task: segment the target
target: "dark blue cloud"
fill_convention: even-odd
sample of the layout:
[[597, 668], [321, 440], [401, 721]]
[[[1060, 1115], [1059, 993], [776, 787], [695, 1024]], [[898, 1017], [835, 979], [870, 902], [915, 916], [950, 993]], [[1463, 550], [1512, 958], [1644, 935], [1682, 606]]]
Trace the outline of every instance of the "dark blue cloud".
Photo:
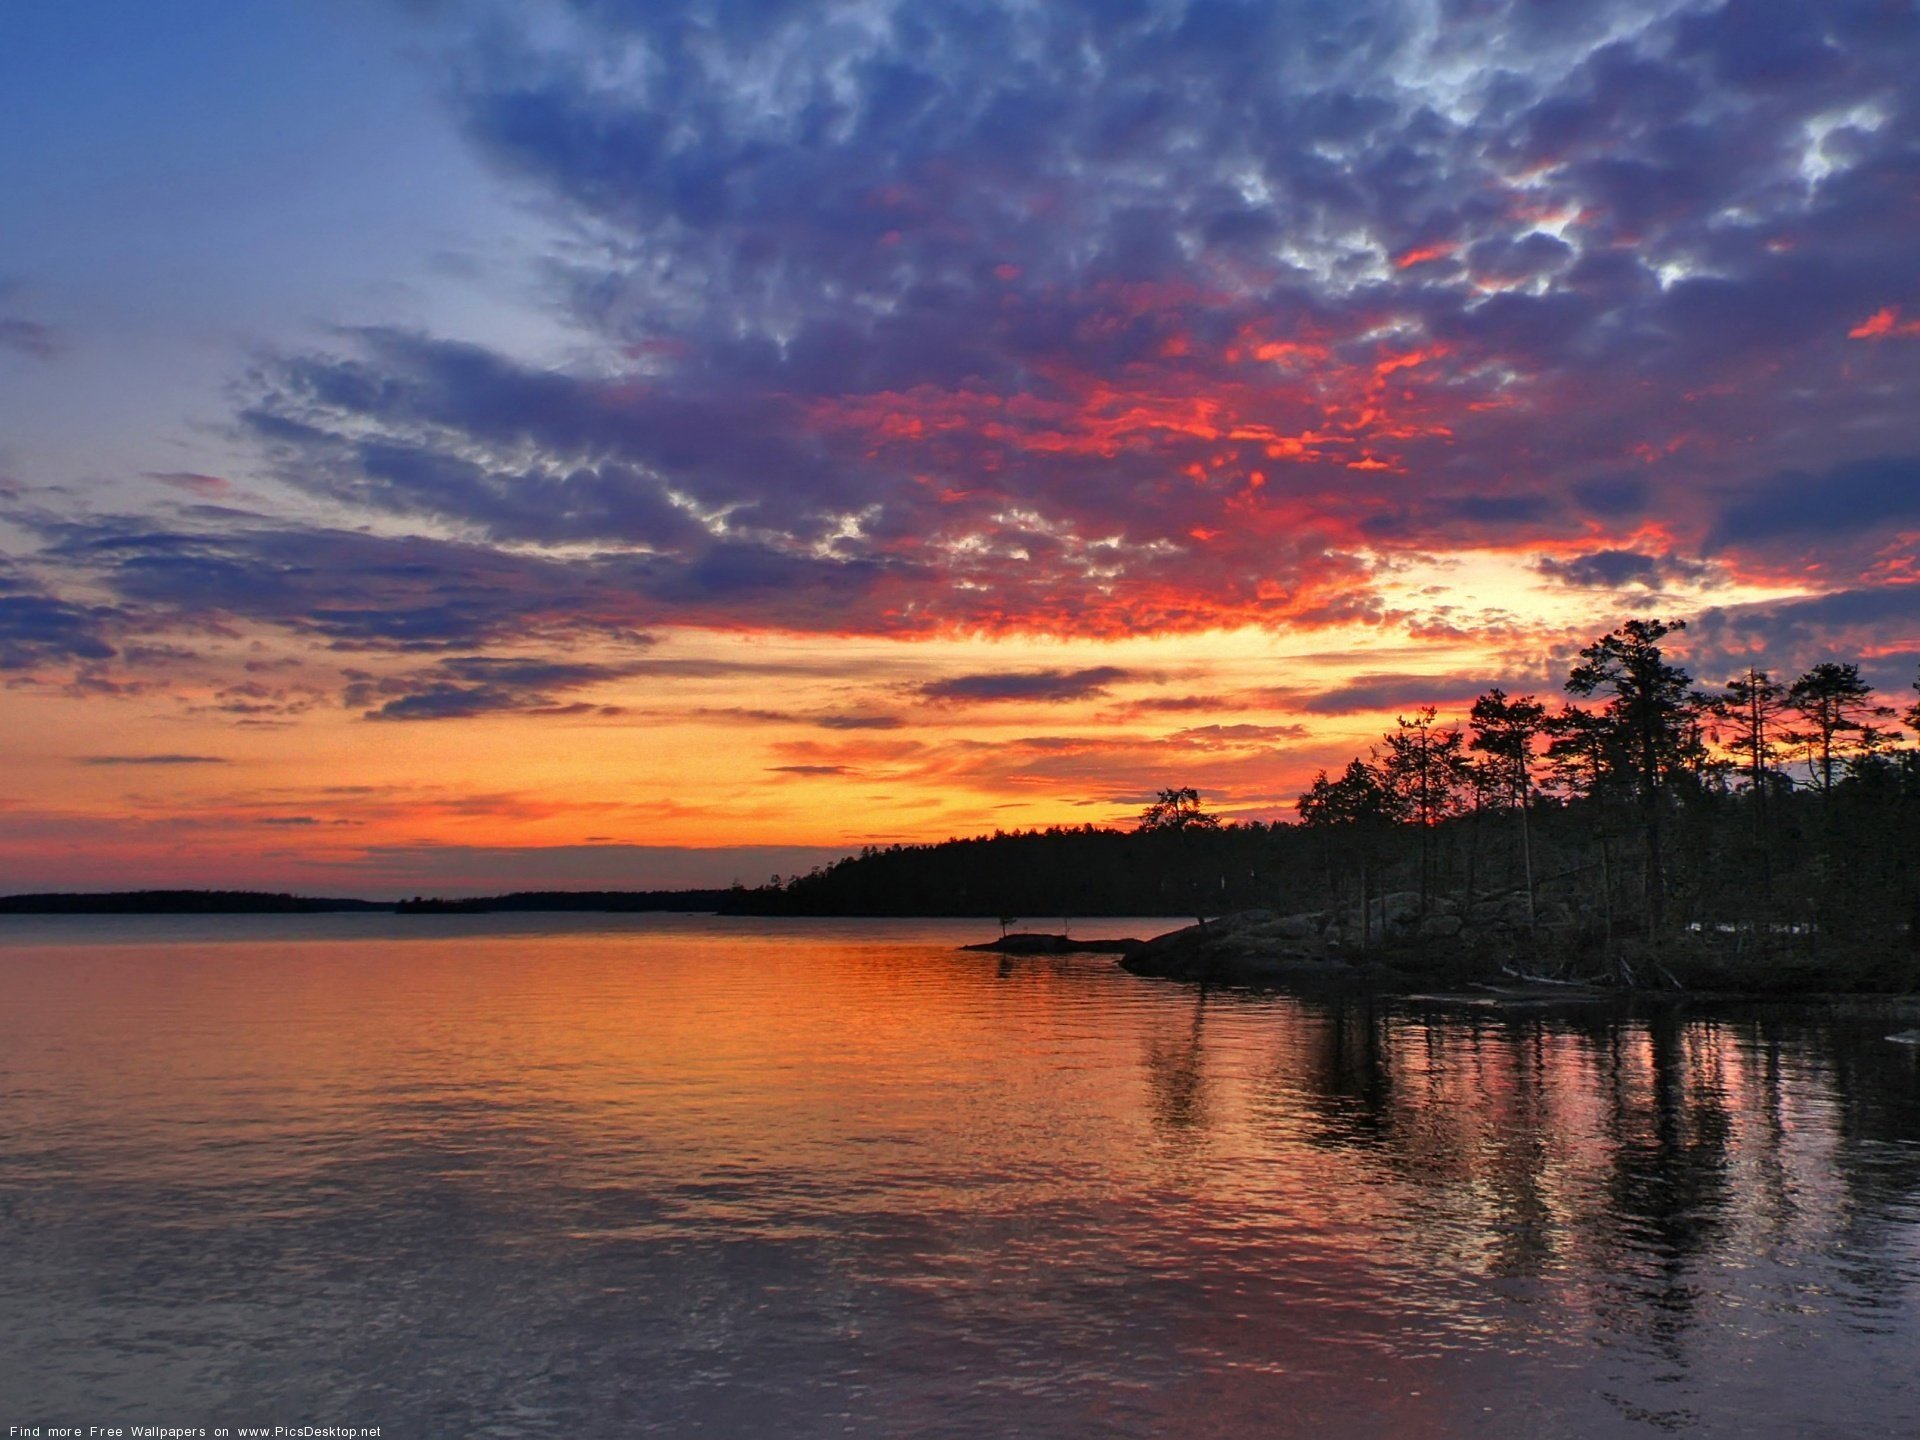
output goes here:
[[16, 316], [0, 316], [0, 348], [10, 349], [35, 359], [51, 360], [59, 353], [60, 343], [58, 333], [47, 325]]
[[1688, 664], [1701, 679], [1713, 682], [1755, 666], [1784, 678], [1796, 676], [1819, 662], [1833, 660], [1860, 661], [1864, 678], [1904, 705], [1920, 664], [1920, 652], [1911, 641], [1920, 631], [1920, 585], [1906, 584], [1844, 589], [1798, 599], [1712, 608], [1691, 621], [1685, 643]]
[[808, 717], [807, 722], [818, 727], [833, 730], [888, 730], [901, 728], [906, 724], [902, 717], [886, 713], [864, 712], [849, 712], [824, 714]]
[[1820, 474], [1785, 472], [1772, 475], [1727, 498], [1709, 535], [1710, 546], [1813, 542], [1844, 536], [1881, 533], [1889, 526], [1920, 523], [1920, 456], [1898, 454], [1843, 464]]
[[1102, 666], [1073, 671], [1047, 670], [1024, 672], [1000, 672], [965, 675], [925, 684], [920, 692], [926, 699], [943, 702], [968, 703], [1007, 701], [1064, 702], [1102, 695], [1114, 684], [1133, 678], [1135, 673], [1120, 667]]
[[120, 628], [125, 616], [112, 608], [74, 604], [28, 587], [15, 579], [0, 586], [0, 671], [25, 671], [43, 666], [105, 661], [116, 655], [116, 647], [105, 637]]
[[461, 719], [491, 714], [619, 714], [619, 707], [564, 700], [559, 696], [619, 679], [626, 673], [621, 667], [597, 663], [485, 656], [467, 656], [443, 660], [424, 670], [400, 676], [355, 678], [343, 696], [347, 707], [363, 710], [366, 719], [396, 721]]
[[1363, 675], [1348, 684], [1319, 693], [1297, 697], [1297, 707], [1309, 714], [1338, 715], [1388, 710], [1409, 710], [1426, 705], [1446, 705], [1467, 701], [1477, 694], [1482, 682], [1457, 677], [1390, 673]]
[[[1907, 264], [1891, 239], [1870, 264], [1836, 254], [1862, 221], [1912, 233], [1910, 92], [1903, 79], [1917, 37], [1864, 3], [1808, 13], [1738, 3], [1675, 14], [1660, 4], [1472, 4], [1435, 36], [1397, 4], [1252, 6], [1209, 2], [1136, 7], [924, 4], [865, 25], [679, 4], [649, 14], [583, 5], [596, 44], [575, 54], [500, 44], [464, 80], [469, 129], [483, 150], [573, 212], [595, 214], [618, 240], [578, 290], [594, 324], [612, 334], [680, 342], [674, 384], [731, 378], [768, 392], [840, 393], [974, 382], [1010, 395], [1043, 379], [1032, 367], [1065, 347], [1092, 372], [1114, 377], [1166, 336], [1100, 312], [1100, 284], [1185, 281], [1214, 292], [1183, 323], [1290, 314], [1321, 323], [1396, 312], [1485, 362], [1584, 376], [1581, 400], [1600, 414], [1556, 454], [1541, 444], [1555, 416], [1485, 434], [1537, 468], [1620, 458], [1650, 414], [1640, 387], [1658, 375], [1680, 385], [1769, 348], [1814, 345], [1824, 365], [1861, 305], [1885, 303]], [[1466, 262], [1380, 276], [1381, 260], [1437, 244]], [[607, 50], [628, 57], [630, 81], [605, 81]], [[1447, 87], [1432, 83], [1440, 61], [1457, 67]], [[874, 494], [899, 505], [896, 475]]]
[[1842, 590], [1800, 599], [1710, 609], [1691, 624], [1689, 644], [1711, 654], [1750, 654], [1757, 645], [1775, 668], [1800, 668], [1845, 649], [1852, 649], [1863, 635], [1883, 630], [1910, 636], [1920, 621], [1920, 585], [1902, 585]]
[[1825, 19], [1815, 7], [1783, 7], [1760, 0], [1733, 0], [1713, 10], [1681, 19], [1675, 50], [1679, 55], [1701, 55], [1710, 62], [1715, 77], [1735, 87], [1763, 90], [1807, 85], [1844, 71], [1845, 55], [1830, 39]]
[[1700, 563], [1673, 556], [1655, 555], [1633, 550], [1604, 549], [1564, 558], [1546, 557], [1537, 562], [1539, 572], [1568, 586], [1581, 589], [1618, 590], [1633, 587], [1650, 591], [1659, 590], [1677, 582], [1698, 581], [1707, 571]]
[[1610, 520], [1633, 517], [1642, 513], [1647, 507], [1650, 496], [1650, 484], [1643, 476], [1621, 475], [1574, 481], [1570, 486], [1570, 492], [1576, 503], [1593, 515]]
[[90, 571], [125, 600], [187, 623], [234, 618], [280, 625], [343, 648], [462, 649], [502, 636], [548, 633], [559, 623], [620, 623], [596, 606], [592, 588], [555, 562], [439, 540], [253, 524], [220, 530], [170, 530], [108, 520], [59, 527], [48, 553], [65, 564]]
[[583, 540], [674, 548], [709, 538], [694, 510], [729, 513], [735, 525], [759, 523], [814, 538], [845, 505], [855, 508], [868, 499], [803, 443], [774, 427], [786, 407], [770, 396], [757, 407], [636, 383], [616, 385], [526, 367], [478, 347], [389, 330], [351, 332], [359, 355], [294, 357], [269, 368], [262, 391], [242, 419], [273, 453], [290, 484], [371, 510], [420, 519], [454, 520], [493, 540], [559, 543]]
[[[567, 558], [436, 539], [278, 526], [253, 519], [222, 529], [175, 530], [113, 519], [53, 526], [49, 557], [94, 576], [124, 600], [184, 624], [242, 618], [287, 627], [343, 649], [456, 650], [508, 640], [564, 639], [588, 633], [632, 644], [650, 643], [642, 627], [671, 617], [723, 624], [769, 606], [824, 629], [885, 578], [878, 564], [770, 550], [750, 543], [705, 544], [684, 556], [629, 553]], [[85, 614], [67, 609], [43, 615], [40, 624], [79, 623]]]
[[166, 766], [228, 765], [233, 762], [223, 757], [193, 754], [158, 753], [135, 755], [98, 755], [78, 757], [78, 763], [89, 766], [105, 767], [128, 766]]
[[1537, 524], [1556, 508], [1550, 498], [1533, 495], [1465, 495], [1440, 499], [1432, 508], [1440, 515], [1490, 527]]

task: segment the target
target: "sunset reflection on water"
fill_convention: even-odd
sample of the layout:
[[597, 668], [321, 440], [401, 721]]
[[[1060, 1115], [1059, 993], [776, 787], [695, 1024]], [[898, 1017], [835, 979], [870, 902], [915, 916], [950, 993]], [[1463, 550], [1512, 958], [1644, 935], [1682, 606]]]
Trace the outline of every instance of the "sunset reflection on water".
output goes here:
[[1259, 996], [1136, 980], [1102, 957], [1007, 959], [955, 950], [980, 928], [966, 923], [326, 918], [302, 921], [22, 923], [0, 937], [0, 1208], [0, 1396], [33, 1415], [358, 1416], [395, 1434], [767, 1434], [1894, 1435], [1920, 1429], [1920, 1067], [1884, 1018], [1672, 1008], [1496, 1014], [1345, 997]]

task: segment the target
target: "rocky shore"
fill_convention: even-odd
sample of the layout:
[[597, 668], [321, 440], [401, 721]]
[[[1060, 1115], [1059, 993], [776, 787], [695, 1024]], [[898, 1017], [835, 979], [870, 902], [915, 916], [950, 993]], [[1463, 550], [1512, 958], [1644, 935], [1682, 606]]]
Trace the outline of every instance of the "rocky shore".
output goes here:
[[1618, 995], [1624, 991], [1704, 992], [1784, 997], [1829, 994], [1912, 994], [1920, 990], [1920, 956], [1879, 946], [1851, 947], [1832, 938], [1771, 937], [1696, 931], [1668, 937], [1656, 948], [1623, 922], [1609, 928], [1592, 916], [1570, 914], [1563, 906], [1544, 906], [1530, 917], [1523, 897], [1492, 897], [1465, 908], [1455, 899], [1399, 891], [1373, 901], [1364, 917], [1358, 908], [1284, 915], [1258, 909], [1230, 914], [1157, 937], [1125, 953], [1119, 964], [1136, 975], [1227, 985], [1306, 987], [1361, 986], [1409, 993], [1436, 988], [1522, 996]]
[[1503, 961], [1510, 968], [1541, 922], [1529, 922], [1524, 901], [1487, 901], [1464, 916], [1455, 900], [1393, 892], [1373, 901], [1364, 917], [1358, 908], [1284, 915], [1254, 909], [1211, 919], [1141, 944], [1119, 962], [1131, 973], [1149, 976], [1227, 984], [1405, 984], [1499, 973]]

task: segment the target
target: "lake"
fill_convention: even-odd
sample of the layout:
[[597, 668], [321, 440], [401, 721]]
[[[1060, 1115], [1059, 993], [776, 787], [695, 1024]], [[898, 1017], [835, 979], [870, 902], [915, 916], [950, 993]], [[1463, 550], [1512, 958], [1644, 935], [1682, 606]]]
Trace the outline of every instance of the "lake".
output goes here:
[[[1010, 958], [955, 949], [995, 933], [986, 922], [766, 921], [691, 916], [345, 916], [0, 920], [0, 1425], [380, 1426], [382, 1436], [754, 1436], [1909, 1437], [1920, 1431], [1920, 1053], [1885, 1037], [1914, 1023], [1862, 1010], [1673, 1008], [1499, 1014], [1395, 1002], [1203, 991], [1126, 975], [1106, 956]], [[1076, 921], [1076, 935], [1152, 934], [1178, 922]]]

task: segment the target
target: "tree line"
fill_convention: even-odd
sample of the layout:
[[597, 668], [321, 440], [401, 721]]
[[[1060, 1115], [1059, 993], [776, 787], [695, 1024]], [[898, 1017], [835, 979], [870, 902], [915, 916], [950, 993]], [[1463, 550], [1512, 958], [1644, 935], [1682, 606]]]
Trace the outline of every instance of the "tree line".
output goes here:
[[1920, 943], [1920, 745], [1920, 697], [1901, 705], [1877, 695], [1855, 662], [1825, 661], [1790, 679], [1755, 668], [1704, 689], [1666, 651], [1681, 620], [1632, 619], [1578, 651], [1559, 698], [1486, 690], [1458, 723], [1443, 723], [1433, 707], [1419, 707], [1336, 774], [1320, 773], [1297, 801], [1299, 823], [1222, 823], [1186, 785], [1161, 791], [1131, 831], [1086, 825], [869, 849], [833, 865], [733, 895], [725, 908], [765, 913], [986, 915], [1040, 921], [1102, 915], [1211, 915], [1237, 909], [1358, 909], [1363, 945], [1387, 941], [1382, 897], [1463, 918], [1469, 942], [1489, 914], [1531, 950], [1604, 957], [1623, 974], [1657, 972], [1689, 948], [1815, 971], [1841, 954], [1908, 952]]
[[1530, 929], [1542, 920], [1543, 887], [1552, 890], [1556, 923], [1571, 915], [1596, 922], [1610, 951], [1631, 936], [1639, 949], [1720, 943], [1769, 952], [1813, 949], [1841, 938], [1920, 944], [1920, 752], [1899, 727], [1920, 733], [1920, 699], [1900, 710], [1877, 695], [1856, 663], [1826, 660], [1789, 681], [1754, 668], [1704, 690], [1662, 648], [1684, 621], [1635, 618], [1581, 649], [1557, 705], [1491, 688], [1473, 702], [1464, 726], [1440, 725], [1431, 706], [1399, 718], [1394, 730], [1335, 777], [1322, 772], [1297, 802], [1303, 827], [1319, 836], [1328, 890], [1354, 895], [1364, 912], [1383, 878], [1411, 882], [1424, 909], [1441, 889], [1467, 900], [1502, 885], [1522, 897]]

